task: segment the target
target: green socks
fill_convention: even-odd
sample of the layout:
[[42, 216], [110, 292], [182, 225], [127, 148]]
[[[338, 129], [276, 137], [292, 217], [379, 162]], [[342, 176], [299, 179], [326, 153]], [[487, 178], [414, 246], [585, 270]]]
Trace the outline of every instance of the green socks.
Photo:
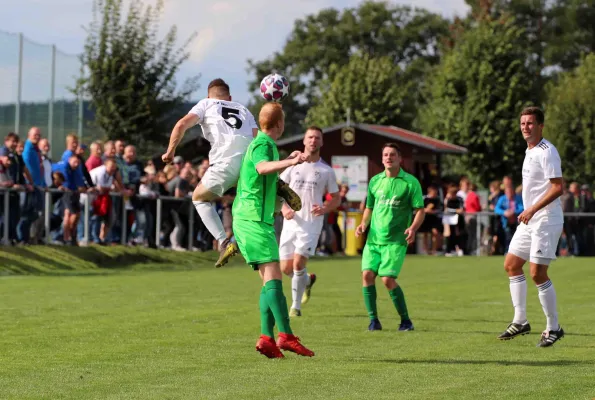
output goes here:
[[365, 305], [369, 316], [371, 320], [377, 319], [377, 305], [376, 301], [377, 297], [376, 289], [375, 285], [371, 285], [373, 286], [363, 287], [363, 293]]
[[277, 324], [279, 331], [283, 333], [292, 335], [293, 333], [290, 327], [288, 310], [287, 307], [286, 299], [283, 293], [281, 280], [271, 280], [266, 282], [264, 287], [266, 300], [274, 318], [274, 320]]
[[397, 311], [400, 316], [402, 321], [409, 319], [407, 308], [403, 291], [400, 286], [398, 286], [389, 292], [390, 296]]
[[259, 304], [261, 317], [261, 334], [274, 338], [274, 334], [273, 329], [275, 324], [275, 320], [272, 312], [269, 307], [266, 295], [266, 290], [264, 286], [263, 286], [261, 291]]

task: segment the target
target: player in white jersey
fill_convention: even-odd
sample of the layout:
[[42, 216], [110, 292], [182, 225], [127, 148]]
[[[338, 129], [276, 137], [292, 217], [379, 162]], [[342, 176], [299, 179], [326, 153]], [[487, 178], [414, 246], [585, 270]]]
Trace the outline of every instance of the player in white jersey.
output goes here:
[[502, 340], [507, 340], [529, 333], [531, 329], [526, 314], [526, 305], [527, 285], [523, 270], [524, 263], [528, 260], [530, 264], [530, 274], [538, 289], [539, 299], [547, 320], [547, 326], [540, 339], [537, 347], [548, 347], [564, 336], [564, 332], [558, 322], [556, 307], [556, 293], [553, 285], [548, 276], [548, 266], [556, 257], [556, 252], [563, 225], [563, 213], [559, 197], [563, 192], [563, 182], [560, 157], [555, 147], [541, 135], [544, 125], [544, 114], [538, 107], [528, 107], [521, 112], [520, 127], [528, 146], [522, 169], [522, 194], [524, 210], [518, 217], [519, 224], [510, 244], [508, 253], [505, 259], [504, 266], [509, 278], [511, 296], [515, 312], [513, 321], [498, 338]]
[[[282, 207], [282, 212], [285, 219], [280, 239], [279, 255], [283, 272], [292, 278], [292, 298], [293, 302], [290, 311], [290, 316], [301, 316], [301, 304], [308, 301], [311, 289], [316, 280], [316, 275], [307, 273], [306, 264], [309, 257], [315, 254], [316, 249], [323, 225], [324, 215], [338, 207], [340, 203], [339, 190], [333, 169], [320, 158], [320, 149], [323, 144], [322, 131], [319, 127], [312, 126], [307, 129], [304, 138], [304, 154], [310, 157], [310, 161], [286, 169], [280, 176], [299, 196], [302, 202], [301, 210], [295, 211], [284, 203]], [[330, 194], [331, 200], [322, 205], [326, 193]]]
[[169, 163], [173, 160], [176, 148], [184, 136], [185, 131], [198, 123], [201, 127], [205, 138], [209, 141], [211, 148], [209, 155], [210, 166], [194, 191], [192, 197], [193, 203], [203, 222], [209, 231], [219, 243], [220, 256], [216, 264], [217, 268], [226, 263], [229, 258], [238, 252], [237, 245], [227, 238], [223, 225], [212, 201], [221, 196], [229, 189], [237, 184], [243, 156], [251, 141], [257, 134], [258, 128], [254, 118], [250, 111], [239, 103], [232, 101], [228, 85], [221, 79], [215, 79], [208, 85], [208, 97], [200, 101], [190, 110], [188, 114], [178, 121], [171, 134], [169, 146], [162, 159], [165, 163]]

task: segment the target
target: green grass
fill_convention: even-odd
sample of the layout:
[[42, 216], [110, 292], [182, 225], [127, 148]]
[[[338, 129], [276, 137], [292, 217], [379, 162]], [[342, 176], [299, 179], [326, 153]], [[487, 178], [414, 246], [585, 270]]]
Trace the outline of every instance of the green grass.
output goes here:
[[170, 270], [195, 269], [197, 265], [205, 265], [214, 264], [217, 258], [214, 252], [207, 253], [193, 252], [176, 252], [169, 250], [159, 250], [140, 247], [111, 246], [105, 247], [92, 245], [87, 247], [53, 246], [32, 246], [0, 247], [0, 275], [85, 275], [108, 274], [124, 270]]
[[[385, 331], [370, 333], [361, 295], [359, 259], [315, 260], [309, 268], [320, 276], [310, 303], [302, 309], [304, 316], [291, 322], [295, 331], [317, 355], [310, 359], [290, 354], [283, 360], [267, 360], [253, 349], [259, 334], [259, 276], [237, 260], [231, 268], [211, 268], [213, 255], [202, 256], [155, 251], [172, 263], [150, 261], [127, 269], [110, 269], [110, 274], [73, 276], [11, 276], [0, 278], [0, 399], [448, 399], [590, 399], [595, 397], [595, 297], [592, 280], [594, 259], [561, 259], [553, 265], [551, 275], [558, 293], [560, 320], [568, 335], [548, 350], [534, 347], [546, 322], [533, 284], [528, 289], [528, 314], [535, 333], [504, 343], [495, 339], [513, 317], [506, 277], [501, 268], [502, 258], [436, 258], [408, 257], [401, 279], [416, 331], [397, 333], [398, 319], [387, 292], [379, 287], [379, 312]], [[203, 264], [186, 271], [193, 262], [181, 261], [203, 257]], [[290, 296], [289, 280], [284, 280], [285, 295]]]

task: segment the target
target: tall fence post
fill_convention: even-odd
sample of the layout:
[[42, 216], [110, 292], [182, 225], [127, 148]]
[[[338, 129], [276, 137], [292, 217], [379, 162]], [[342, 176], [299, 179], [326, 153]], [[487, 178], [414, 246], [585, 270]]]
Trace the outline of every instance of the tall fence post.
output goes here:
[[56, 46], [52, 44], [51, 67], [50, 97], [48, 112], [49, 112], [48, 121], [48, 138], [50, 145], [50, 156], [53, 157], [53, 152], [54, 144], [53, 140], [54, 114], [55, 88], [56, 62]]
[[4, 206], [3, 221], [3, 244], [8, 245], [10, 241], [9, 240], [9, 223], [10, 225], [9, 208], [10, 192], [7, 190], [4, 191], [4, 201], [3, 208]]
[[122, 227], [121, 236], [121, 243], [122, 245], [126, 245], [127, 241], [127, 226], [126, 199], [124, 195], [122, 195], [122, 208], [121, 229]]
[[156, 210], [155, 227], [156, 225], [155, 232], [155, 243], [157, 248], [159, 248], [161, 243], [160, 240], [160, 231], [162, 216], [162, 202], [161, 198], [157, 198], [156, 203]]
[[22, 81], [23, 59], [23, 44], [24, 38], [22, 33], [19, 33], [18, 37], [19, 37], [18, 63], [17, 89], [17, 97], [15, 107], [15, 132], [19, 134], [20, 128], [20, 109], [22, 97]]
[[477, 248], [476, 251], [476, 255], [479, 256], [481, 255], [481, 230], [482, 232], [481, 225], [481, 213], [477, 213], [476, 216], [476, 244]]
[[89, 233], [90, 229], [90, 200], [89, 195], [88, 193], [85, 197], [84, 208], [84, 219], [83, 223], [84, 229], [84, 240], [87, 245], [90, 243], [90, 237]]
[[194, 216], [195, 212], [193, 203], [190, 200], [189, 205], [189, 215], [188, 236], [188, 250], [192, 250], [194, 241]]
[[45, 243], [50, 244], [51, 219], [51, 192], [47, 191], [44, 194], [44, 216], [45, 238]]

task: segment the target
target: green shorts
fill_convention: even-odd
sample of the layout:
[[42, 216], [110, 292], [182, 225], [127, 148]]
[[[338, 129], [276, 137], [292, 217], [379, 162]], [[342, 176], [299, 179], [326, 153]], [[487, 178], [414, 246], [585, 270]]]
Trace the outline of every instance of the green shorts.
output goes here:
[[254, 270], [258, 270], [260, 265], [272, 262], [279, 262], [279, 250], [275, 232], [274, 226], [263, 222], [244, 220], [233, 218], [233, 232], [241, 253], [247, 262]]
[[363, 251], [362, 260], [362, 271], [369, 270], [373, 272], [378, 276], [383, 277], [391, 277], [396, 279], [401, 271], [407, 250], [407, 245], [393, 244], [382, 245], [366, 243]]

